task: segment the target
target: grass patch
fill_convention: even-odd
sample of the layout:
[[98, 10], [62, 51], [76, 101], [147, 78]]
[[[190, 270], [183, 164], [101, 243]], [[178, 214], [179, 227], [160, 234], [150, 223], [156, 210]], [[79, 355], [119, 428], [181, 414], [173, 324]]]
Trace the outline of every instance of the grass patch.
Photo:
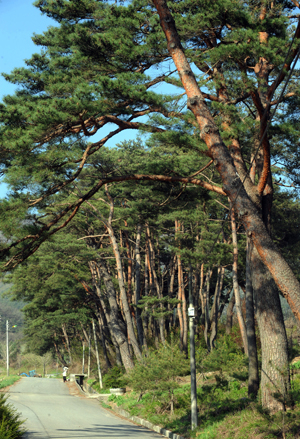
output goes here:
[[17, 381], [21, 379], [20, 378], [19, 376], [9, 376], [1, 377], [0, 375], [0, 389], [4, 388], [13, 384]]
[[97, 393], [102, 394], [106, 394], [110, 393], [109, 388], [106, 387], [100, 388], [99, 380], [93, 379], [95, 378], [91, 378], [87, 380], [87, 384], [94, 389]]
[[113, 408], [109, 405], [103, 402], [101, 402], [101, 406], [104, 408], [111, 409]]

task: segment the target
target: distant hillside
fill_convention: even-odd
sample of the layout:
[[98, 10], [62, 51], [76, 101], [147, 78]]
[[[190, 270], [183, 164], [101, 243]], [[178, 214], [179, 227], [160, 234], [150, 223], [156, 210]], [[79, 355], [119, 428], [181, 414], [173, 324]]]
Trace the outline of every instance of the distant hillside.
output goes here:
[[[0, 323], [0, 341], [5, 337], [6, 325], [6, 320], [10, 321], [9, 322], [10, 331], [13, 331], [14, 333], [18, 333], [22, 332], [23, 324], [24, 319], [23, 314], [20, 310], [24, 307], [24, 303], [19, 301], [11, 301], [9, 297], [3, 297], [8, 290], [11, 286], [0, 281], [0, 314], [1, 318]], [[13, 329], [11, 327], [17, 324], [17, 327]]]

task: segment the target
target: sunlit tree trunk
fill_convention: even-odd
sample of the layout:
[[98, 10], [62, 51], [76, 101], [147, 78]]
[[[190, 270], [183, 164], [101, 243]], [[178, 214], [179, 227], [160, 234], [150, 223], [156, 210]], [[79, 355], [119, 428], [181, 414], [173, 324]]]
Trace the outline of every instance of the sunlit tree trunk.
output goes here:
[[139, 342], [141, 346], [144, 346], [144, 335], [141, 317], [141, 311], [138, 307], [139, 302], [141, 294], [141, 280], [140, 282], [141, 274], [141, 256], [140, 252], [141, 230], [142, 228], [140, 222], [137, 226], [137, 230], [135, 250], [136, 265], [135, 268], [135, 295], [136, 315], [137, 329]]
[[231, 204], [231, 226], [232, 232], [233, 254], [233, 263], [232, 267], [233, 281], [233, 289], [235, 297], [235, 304], [238, 321], [241, 334], [243, 342], [244, 350], [245, 353], [248, 357], [248, 343], [247, 338], [246, 327], [244, 319], [242, 312], [240, 295], [240, 291], [238, 281], [238, 247], [236, 227], [235, 214]]

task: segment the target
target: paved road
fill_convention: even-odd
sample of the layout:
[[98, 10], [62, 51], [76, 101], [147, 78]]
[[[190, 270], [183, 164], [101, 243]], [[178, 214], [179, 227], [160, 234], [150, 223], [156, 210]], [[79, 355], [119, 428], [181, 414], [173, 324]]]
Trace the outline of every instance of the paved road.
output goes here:
[[141, 439], [162, 439], [163, 436], [115, 416], [108, 411], [102, 408], [97, 400], [71, 395], [69, 391], [68, 385], [57, 379], [29, 378], [24, 378], [10, 388], [9, 393], [9, 400], [14, 406], [26, 421], [25, 426], [29, 432], [25, 435], [25, 439], [68, 439], [72, 438], [76, 439], [105, 438], [122, 439], [126, 438]]

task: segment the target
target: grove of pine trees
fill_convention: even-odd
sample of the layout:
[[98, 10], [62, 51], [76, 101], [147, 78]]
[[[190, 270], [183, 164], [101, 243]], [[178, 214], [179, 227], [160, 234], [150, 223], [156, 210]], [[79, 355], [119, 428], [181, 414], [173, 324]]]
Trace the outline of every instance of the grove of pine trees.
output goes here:
[[[249, 361], [249, 394], [256, 396], [259, 389], [262, 405], [272, 411], [286, 409], [290, 387], [288, 345], [279, 294], [286, 298], [300, 328], [300, 312], [298, 203], [299, 170], [299, 70], [295, 68], [300, 50], [300, 25], [297, 0], [173, 0], [139, 0], [117, 1], [79, 0], [37, 0], [34, 5], [58, 23], [32, 40], [41, 50], [26, 61], [27, 66], [4, 75], [7, 80], [19, 86], [17, 92], [4, 98], [0, 108], [1, 171], [10, 193], [0, 202], [1, 258], [3, 271], [8, 272], [14, 296], [25, 301], [26, 335], [33, 348], [41, 354], [52, 348], [63, 363], [62, 347], [71, 354], [72, 338], [87, 343], [90, 319], [96, 319], [107, 368], [114, 361], [129, 371], [147, 350], [149, 339], [159, 344], [175, 333], [183, 353], [188, 353], [188, 303], [195, 304], [197, 333], [204, 337], [208, 351], [213, 350], [218, 336], [219, 320], [227, 304], [228, 328], [230, 332], [230, 309], [235, 305], [244, 351]], [[105, 146], [115, 135], [136, 129], [136, 141], [122, 141], [112, 149]], [[262, 359], [259, 371], [255, 326], [259, 329]], [[242, 308], [240, 289], [244, 290], [246, 313]]]

